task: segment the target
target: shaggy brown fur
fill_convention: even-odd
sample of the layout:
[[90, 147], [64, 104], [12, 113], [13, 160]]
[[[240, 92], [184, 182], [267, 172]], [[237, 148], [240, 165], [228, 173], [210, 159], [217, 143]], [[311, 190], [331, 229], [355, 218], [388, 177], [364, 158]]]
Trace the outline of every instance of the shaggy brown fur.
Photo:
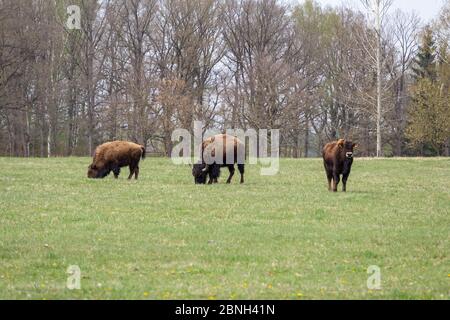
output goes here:
[[323, 150], [323, 155], [324, 165], [328, 181], [328, 186], [330, 191], [337, 192], [338, 185], [340, 181], [340, 175], [343, 175], [343, 192], [346, 192], [346, 187], [347, 181], [351, 171], [351, 167], [353, 162], [353, 150], [358, 146], [350, 141], [343, 140], [345, 139], [340, 139], [339, 141], [333, 142], [326, 145]]
[[134, 174], [137, 181], [139, 173], [139, 163], [141, 158], [144, 159], [146, 151], [144, 146], [130, 142], [122, 141], [116, 141], [112, 142], [108, 142], [97, 147], [94, 155], [93, 162], [88, 169], [88, 178], [103, 178], [110, 174], [111, 170], [113, 172], [116, 179], [118, 178], [122, 167], [129, 166], [130, 172], [128, 179], [131, 179]]
[[[228, 167], [230, 174], [227, 183], [230, 184], [235, 172], [235, 164], [237, 164], [241, 177], [240, 183], [244, 183], [244, 171], [245, 147], [243, 143], [237, 138], [233, 136], [222, 134], [207, 138], [202, 144], [202, 162], [198, 164], [194, 165], [192, 172], [196, 184], [202, 184], [206, 183], [207, 174], [209, 177], [209, 184], [217, 183], [220, 175], [220, 167]], [[219, 148], [223, 148], [223, 159], [218, 163], [214, 162], [214, 158], [218, 149]], [[227, 162], [227, 154], [230, 158]]]

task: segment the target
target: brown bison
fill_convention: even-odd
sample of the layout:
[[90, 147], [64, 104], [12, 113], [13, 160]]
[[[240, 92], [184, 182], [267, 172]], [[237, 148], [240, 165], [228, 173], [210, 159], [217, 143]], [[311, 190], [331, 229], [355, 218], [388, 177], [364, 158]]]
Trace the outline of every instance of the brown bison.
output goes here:
[[118, 178], [122, 167], [129, 166], [130, 172], [128, 179], [132, 178], [134, 173], [136, 181], [138, 179], [139, 171], [139, 163], [141, 158], [144, 159], [146, 154], [145, 147], [131, 142], [121, 141], [114, 141], [105, 143], [97, 147], [94, 155], [93, 162], [88, 169], [88, 178], [103, 178], [109, 175], [112, 170], [116, 179]]
[[[227, 180], [227, 184], [231, 183], [232, 178], [235, 172], [235, 164], [237, 164], [241, 176], [240, 183], [244, 183], [245, 145], [237, 138], [229, 135], [221, 134], [206, 139], [202, 144], [201, 153], [202, 151], [202, 161], [194, 165], [192, 169], [192, 173], [194, 177], [195, 184], [206, 184], [207, 176], [209, 176], [209, 180], [208, 184], [217, 183], [220, 175], [220, 167], [228, 167], [230, 175]], [[222, 159], [214, 159], [216, 152], [222, 148]], [[220, 157], [219, 153], [216, 157]]]
[[351, 167], [353, 162], [353, 152], [357, 145], [350, 141], [347, 141], [343, 139], [338, 140], [340, 141], [329, 143], [324, 147], [323, 151], [323, 155], [324, 165], [328, 181], [329, 191], [337, 192], [338, 185], [340, 181], [340, 175], [343, 175], [343, 192], [346, 192], [346, 187], [347, 181], [351, 171]]

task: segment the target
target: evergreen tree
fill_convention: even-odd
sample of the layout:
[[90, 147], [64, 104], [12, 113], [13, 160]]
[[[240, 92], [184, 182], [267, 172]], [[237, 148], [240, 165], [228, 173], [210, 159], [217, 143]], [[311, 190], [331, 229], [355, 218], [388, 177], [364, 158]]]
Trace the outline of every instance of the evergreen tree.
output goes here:
[[432, 81], [436, 81], [436, 48], [435, 44], [433, 31], [429, 25], [424, 30], [421, 41], [415, 62], [416, 66], [412, 68], [416, 80], [427, 78]]

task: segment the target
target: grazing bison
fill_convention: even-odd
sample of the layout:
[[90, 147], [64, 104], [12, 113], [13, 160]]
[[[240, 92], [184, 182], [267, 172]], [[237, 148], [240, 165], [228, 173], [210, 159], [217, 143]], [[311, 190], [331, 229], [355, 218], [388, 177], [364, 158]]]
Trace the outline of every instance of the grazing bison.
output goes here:
[[[235, 165], [237, 162], [239, 171], [241, 176], [240, 183], [244, 183], [244, 171], [245, 149], [245, 145], [237, 138], [229, 135], [221, 134], [206, 139], [202, 144], [202, 161], [194, 165], [192, 169], [192, 173], [196, 184], [206, 184], [207, 176], [209, 176], [209, 180], [208, 184], [217, 183], [220, 175], [220, 167], [228, 167], [230, 175], [227, 180], [227, 184], [231, 183], [232, 178], [235, 172]], [[223, 157], [222, 161], [214, 161], [213, 157], [216, 157], [216, 151], [221, 149], [223, 150]], [[219, 153], [217, 157], [221, 157]]]
[[[340, 181], [340, 175], [343, 175], [343, 192], [346, 192], [346, 187], [347, 181], [351, 171], [351, 167], [353, 162], [353, 151], [358, 145], [351, 142], [343, 139], [338, 140], [340, 141], [330, 143], [325, 146], [323, 150], [323, 155], [324, 165], [327, 176], [329, 188], [329, 191], [337, 192], [338, 185]], [[333, 185], [331, 184], [333, 179]]]
[[129, 166], [130, 172], [128, 179], [131, 179], [134, 173], [136, 181], [138, 179], [139, 171], [139, 163], [141, 158], [144, 159], [146, 151], [143, 146], [131, 142], [119, 141], [112, 142], [108, 142], [97, 147], [94, 155], [93, 162], [88, 169], [88, 178], [103, 178], [109, 175], [112, 170], [116, 179], [118, 178], [122, 167]]

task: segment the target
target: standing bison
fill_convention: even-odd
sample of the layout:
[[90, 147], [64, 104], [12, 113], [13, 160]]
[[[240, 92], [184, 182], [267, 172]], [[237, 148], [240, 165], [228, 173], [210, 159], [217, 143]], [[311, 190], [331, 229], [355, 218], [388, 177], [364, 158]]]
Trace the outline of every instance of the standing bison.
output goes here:
[[330, 143], [325, 146], [323, 150], [323, 155], [324, 165], [328, 181], [329, 191], [337, 192], [338, 185], [340, 181], [340, 175], [343, 175], [343, 192], [346, 192], [346, 187], [347, 181], [351, 171], [351, 167], [353, 162], [353, 151], [358, 145], [351, 142], [343, 139], [338, 140], [340, 141]]
[[[220, 167], [228, 167], [230, 175], [227, 180], [227, 184], [230, 184], [235, 172], [235, 164], [237, 164], [241, 176], [240, 183], [244, 183], [244, 171], [245, 149], [245, 145], [237, 138], [229, 135], [221, 134], [206, 139], [202, 144], [201, 153], [202, 151], [202, 161], [194, 165], [192, 169], [195, 184], [206, 184], [207, 176], [209, 176], [209, 180], [208, 184], [217, 183], [220, 175]], [[222, 150], [222, 155], [220, 154], [220, 150]]]
[[141, 158], [145, 159], [145, 147], [131, 142], [119, 141], [114, 141], [103, 144], [97, 147], [94, 155], [93, 162], [88, 169], [88, 178], [103, 178], [109, 175], [112, 170], [116, 179], [118, 178], [122, 167], [129, 166], [130, 170], [129, 181], [135, 174], [135, 179], [138, 180], [139, 170], [139, 163]]

